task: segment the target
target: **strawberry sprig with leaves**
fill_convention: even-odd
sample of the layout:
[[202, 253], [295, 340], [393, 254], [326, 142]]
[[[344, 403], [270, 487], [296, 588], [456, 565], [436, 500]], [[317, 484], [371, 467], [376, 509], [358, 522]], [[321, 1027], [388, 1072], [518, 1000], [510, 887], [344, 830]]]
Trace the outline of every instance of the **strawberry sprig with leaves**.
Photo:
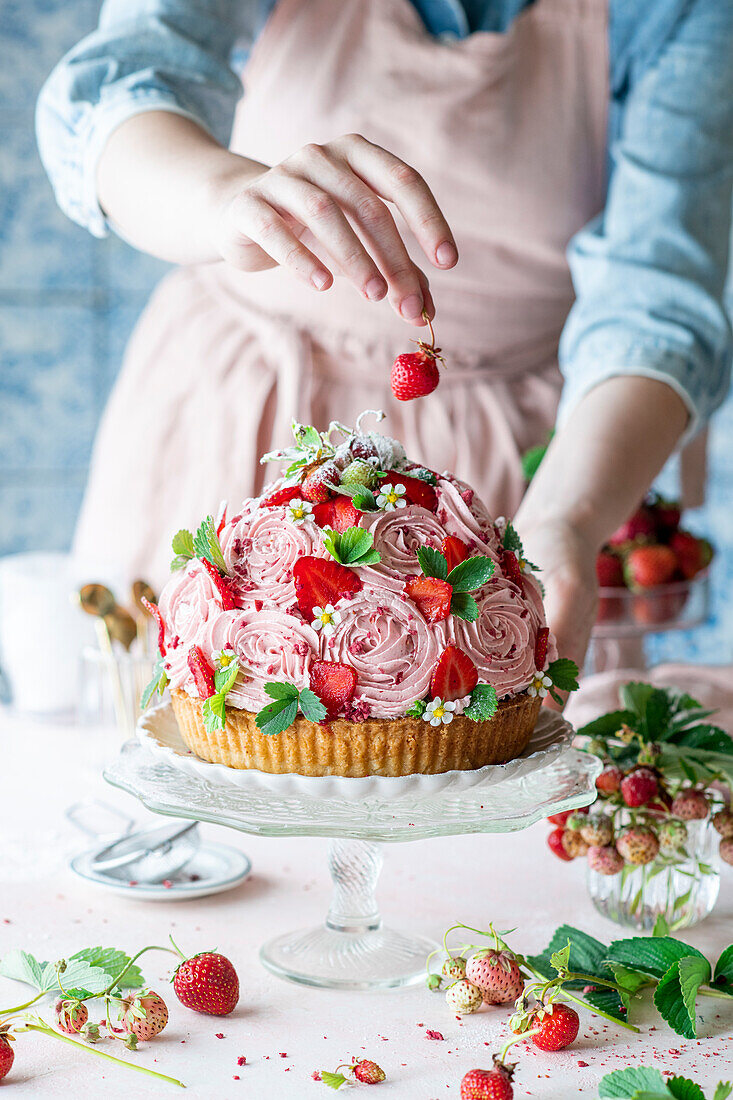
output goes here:
[[[598, 1084], [598, 1100], [707, 1100], [700, 1084], [682, 1076], [664, 1077], [659, 1069], [654, 1067], [638, 1066], [614, 1071], [605, 1075]], [[733, 1090], [733, 1086], [728, 1082], [719, 1082], [712, 1096], [712, 1100], [727, 1100]]]
[[263, 686], [266, 693], [274, 701], [262, 708], [256, 716], [256, 724], [262, 733], [268, 736], [280, 734], [292, 725], [300, 711], [307, 720], [316, 723], [323, 721], [327, 714], [327, 709], [316, 694], [308, 688], [298, 690], [293, 684], [278, 682], [269, 682]]
[[339, 563], [346, 566], [363, 566], [377, 564], [381, 559], [380, 553], [373, 548], [374, 538], [372, 533], [355, 526], [341, 533], [329, 528], [324, 529], [323, 536], [323, 542], [325, 547], [334, 559]]
[[[486, 683], [480, 683], [475, 686], [470, 694], [470, 702], [462, 711], [462, 715], [474, 721], [486, 721], [492, 718], [498, 709], [498, 700], [495, 688], [491, 685]], [[428, 700], [422, 699], [414, 702], [406, 712], [406, 716], [411, 717], [422, 718], [428, 705]]]
[[169, 678], [167, 672], [165, 664], [165, 657], [159, 655], [154, 665], [151, 679], [144, 689], [141, 696], [140, 705], [142, 709], [147, 708], [156, 694], [162, 696], [169, 682]]
[[559, 694], [560, 691], [571, 693], [579, 688], [578, 680], [579, 670], [577, 664], [569, 658], [558, 658], [550, 663], [542, 675], [551, 681], [548, 691], [553, 700], [560, 705], [564, 705], [564, 701]]
[[208, 733], [223, 730], [225, 725], [225, 708], [227, 695], [234, 685], [240, 670], [239, 660], [232, 650], [224, 650], [221, 655], [214, 676], [215, 693], [203, 701], [202, 716], [205, 729]]
[[449, 571], [446, 556], [431, 546], [421, 546], [415, 554], [424, 576], [436, 578], [451, 585], [450, 614], [469, 622], [475, 622], [478, 617], [478, 606], [475, 599], [470, 593], [478, 590], [494, 575], [495, 563], [485, 555], [477, 555], [467, 558]]
[[175, 571], [184, 567], [191, 560], [196, 557], [209, 562], [222, 576], [226, 576], [227, 571], [222, 549], [213, 516], [208, 515], [202, 522], [194, 535], [186, 529], [179, 530], [173, 537], [172, 548], [175, 556], [171, 564], [171, 570]]
[[333, 457], [336, 451], [330, 437], [333, 432], [337, 430], [348, 434], [349, 429], [333, 421], [326, 432], [321, 433], [313, 426], [300, 424], [293, 420], [292, 427], [294, 442], [292, 446], [266, 453], [259, 461], [264, 464], [275, 461], [288, 463], [285, 472], [285, 477], [290, 478], [302, 473], [308, 466], [320, 464]]

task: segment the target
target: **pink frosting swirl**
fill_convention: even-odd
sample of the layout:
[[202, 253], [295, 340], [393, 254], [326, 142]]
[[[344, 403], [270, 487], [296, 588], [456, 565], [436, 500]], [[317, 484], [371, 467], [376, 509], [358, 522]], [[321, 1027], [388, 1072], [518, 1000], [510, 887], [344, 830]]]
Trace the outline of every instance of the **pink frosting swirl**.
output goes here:
[[381, 555], [381, 561], [376, 565], [363, 568], [359, 573], [366, 582], [390, 591], [402, 593], [406, 576], [420, 572], [415, 552], [422, 546], [429, 545], [439, 550], [442, 542], [448, 532], [433, 514], [418, 506], [408, 506], [391, 512], [366, 515], [362, 523], [365, 529], [370, 530], [374, 538], [374, 547]]
[[185, 568], [173, 574], [161, 593], [159, 605], [166, 628], [166, 666], [172, 687], [185, 688], [193, 682], [187, 662], [187, 657], [190, 647], [200, 642], [201, 635], [210, 616], [221, 613], [220, 599], [210, 577], [197, 558], [187, 564]]
[[358, 677], [354, 705], [366, 705], [373, 717], [394, 718], [402, 716], [409, 705], [427, 692], [434, 667], [447, 642], [444, 624], [429, 625], [414, 603], [394, 593], [365, 588], [343, 607], [342, 619], [332, 636], [321, 639], [321, 659], [348, 664], [356, 670]]
[[534, 653], [537, 630], [545, 621], [537, 615], [534, 604], [523, 597], [515, 586], [500, 576], [489, 582], [478, 599], [479, 613], [476, 623], [469, 623], [451, 616], [449, 620], [449, 632], [454, 643], [472, 659], [478, 671], [480, 680], [493, 684], [499, 698], [518, 693], [529, 686], [535, 671]]
[[300, 689], [309, 685], [310, 662], [317, 657], [319, 641], [317, 634], [310, 626], [294, 616], [279, 610], [264, 609], [243, 611], [237, 610], [210, 615], [200, 632], [198, 641], [206, 657], [213, 665], [215, 653], [223, 649], [232, 649], [239, 659], [243, 670], [226, 698], [227, 705], [256, 712], [273, 700], [264, 692], [264, 684], [270, 681], [288, 682]]
[[484, 504], [465, 483], [443, 477], [438, 482], [438, 518], [449, 534], [459, 537], [467, 544], [472, 552], [479, 552], [498, 560], [501, 549], [500, 541], [491, 518]]
[[296, 596], [292, 573], [296, 559], [305, 555], [324, 557], [328, 556], [323, 544], [321, 531], [312, 519], [308, 519], [298, 526], [290, 519], [287, 507], [263, 507], [251, 514], [244, 514], [238, 522], [223, 531], [221, 540], [225, 561], [235, 580], [239, 592], [251, 599], [287, 608], [296, 603]]

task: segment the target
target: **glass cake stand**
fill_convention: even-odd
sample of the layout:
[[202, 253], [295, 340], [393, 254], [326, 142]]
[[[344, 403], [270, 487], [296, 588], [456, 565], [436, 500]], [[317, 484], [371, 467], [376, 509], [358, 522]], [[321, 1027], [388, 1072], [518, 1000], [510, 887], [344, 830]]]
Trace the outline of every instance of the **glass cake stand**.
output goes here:
[[[153, 812], [218, 824], [261, 836], [320, 836], [332, 838], [327, 861], [334, 886], [331, 904], [323, 926], [279, 935], [260, 949], [262, 963], [278, 976], [311, 986], [346, 989], [392, 989], [423, 981], [426, 957], [436, 947], [432, 941], [383, 927], [374, 892], [383, 861], [381, 843], [474, 833], [503, 833], [522, 829], [551, 814], [589, 804], [595, 796], [594, 781], [602, 766], [598, 758], [571, 748], [572, 729], [558, 714], [544, 712], [523, 760], [470, 773], [448, 773], [444, 776], [362, 780], [331, 777], [327, 780], [238, 772], [194, 758], [172, 730], [170, 707], [150, 712], [147, 731], [125, 745], [103, 774], [107, 782], [132, 794]], [[149, 739], [156, 726], [164, 729], [159, 738]]]

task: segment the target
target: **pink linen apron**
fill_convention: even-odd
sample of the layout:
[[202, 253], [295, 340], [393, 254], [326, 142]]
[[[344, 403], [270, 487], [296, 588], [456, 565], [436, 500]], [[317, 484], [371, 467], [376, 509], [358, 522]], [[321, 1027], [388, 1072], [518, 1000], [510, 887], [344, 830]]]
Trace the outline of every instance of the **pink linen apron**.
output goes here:
[[157, 288], [134, 333], [99, 432], [74, 549], [85, 561], [109, 564], [127, 576], [142, 574], [159, 583], [167, 574], [171, 533], [196, 524], [224, 498], [238, 504], [277, 472], [257, 465], [260, 453], [289, 442], [291, 419], [326, 427], [331, 418], [352, 424], [363, 409], [385, 409], [384, 431], [403, 440], [409, 455], [439, 470], [452, 470], [477, 488], [494, 514], [513, 514], [522, 494], [521, 451], [541, 440], [554, 421], [561, 381], [557, 365], [557, 341], [574, 296], [564, 253], [568, 239], [603, 206], [608, 78], [606, 0], [539, 0], [520, 15], [505, 34], [481, 32], [449, 43], [429, 36], [410, 0], [280, 0], [258, 40], [244, 73], [245, 92], [235, 119], [232, 149], [272, 165], [309, 142], [324, 142], [350, 132], [358, 132], [403, 158], [425, 176], [455, 233], [460, 264], [451, 272], [435, 272], [407, 236], [411, 253], [428, 275], [436, 305], [436, 334], [448, 364], [437, 391], [426, 399], [401, 404], [392, 397], [388, 375], [394, 357], [425, 331], [403, 324], [386, 303], [369, 304], [343, 278], [321, 295], [301, 285], [282, 269], [247, 275], [217, 263], [176, 270]]

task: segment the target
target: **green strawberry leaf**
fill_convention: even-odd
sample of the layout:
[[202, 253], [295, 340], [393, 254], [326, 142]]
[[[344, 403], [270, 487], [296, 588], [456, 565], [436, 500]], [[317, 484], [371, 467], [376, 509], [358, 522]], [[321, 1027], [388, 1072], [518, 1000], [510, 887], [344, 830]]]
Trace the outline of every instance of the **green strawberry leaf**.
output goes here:
[[291, 726], [297, 717], [298, 709], [298, 704], [296, 700], [288, 701], [281, 699], [263, 707], [256, 716], [256, 725], [264, 735], [271, 736], [279, 734]]
[[721, 954], [716, 963], [713, 982], [711, 983], [715, 988], [732, 996], [733, 996], [733, 945], [728, 945]]
[[677, 1033], [689, 1038], [696, 1038], [696, 1025], [695, 1002], [697, 991], [702, 983], [709, 980], [711, 969], [706, 959], [696, 956], [686, 956], [672, 964], [660, 980], [654, 993], [654, 1003], [661, 1015]]
[[657, 937], [665, 937], [669, 935], [670, 931], [669, 925], [666, 918], [662, 913], [657, 915], [652, 933], [652, 936]]
[[440, 552], [429, 546], [422, 546], [417, 550], [416, 554], [421, 570], [425, 576], [434, 577], [442, 580], [446, 580], [448, 575], [447, 561], [444, 555]]
[[614, 1071], [604, 1076], [600, 1082], [598, 1092], [599, 1100], [632, 1100], [640, 1090], [655, 1092], [664, 1096], [665, 1082], [660, 1070], [652, 1067], [631, 1067]]
[[331, 529], [327, 529], [324, 533], [323, 541], [326, 548], [339, 563], [346, 565], [358, 565], [375, 564], [381, 560], [379, 552], [373, 549], [373, 534], [361, 528], [354, 526], [340, 534]]
[[326, 1071], [320, 1071], [321, 1081], [329, 1087], [335, 1089], [339, 1089], [347, 1079], [343, 1074]]
[[490, 579], [494, 572], [495, 566], [491, 559], [483, 555], [477, 555], [461, 562], [451, 570], [447, 577], [448, 582], [452, 585], [454, 593], [464, 593], [477, 590]]
[[409, 717], [422, 718], [424, 714], [427, 704], [425, 700], [416, 700], [407, 710], [405, 715]]
[[119, 988], [128, 989], [138, 989], [144, 985], [144, 979], [140, 968], [135, 964], [129, 965], [130, 957], [123, 951], [112, 948], [94, 947], [80, 950], [70, 957], [70, 962], [78, 960], [88, 963], [90, 966], [100, 968], [106, 973], [110, 982], [125, 970]]
[[571, 692], [577, 690], [579, 686], [577, 678], [579, 672], [578, 667], [575, 662], [567, 658], [559, 658], [548, 665], [546, 673], [550, 678], [554, 687], [562, 691]]
[[[586, 933], [567, 925], [562, 925], [554, 933], [549, 945], [541, 955], [529, 957], [526, 962], [548, 980], [555, 978], [557, 974], [552, 962], [553, 955], [562, 952], [570, 941], [569, 971], [608, 980], [612, 976], [605, 961], [607, 950], [606, 946]], [[596, 1008], [625, 1022], [630, 1000], [630, 992], [623, 991], [620, 995], [613, 989], [598, 989], [582, 992], [590, 984], [587, 977], [564, 982], [566, 987], [582, 994], [582, 1000], [592, 1008]]]
[[210, 733], [217, 731], [223, 730], [225, 725], [225, 695], [217, 693], [205, 700], [202, 707], [202, 717], [205, 730]]
[[601, 716], [588, 723], [578, 730], [579, 736], [604, 739], [615, 737], [622, 725], [629, 725], [634, 721], [635, 715], [630, 710], [618, 710]]
[[667, 1079], [666, 1084], [671, 1095], [677, 1100], [706, 1100], [701, 1086], [689, 1079], [680, 1076], [676, 1076]]
[[264, 685], [264, 692], [275, 700], [297, 701], [299, 693], [297, 688], [292, 684], [281, 682], [269, 682]]
[[521, 460], [523, 476], [526, 482], [530, 482], [536, 473], [548, 449], [548, 444], [542, 444], [533, 447], [526, 451], [522, 456]]
[[727, 1100], [733, 1090], [733, 1086], [728, 1082], [720, 1082], [717, 1086], [712, 1100]]
[[143, 691], [140, 702], [141, 709], [144, 709], [148, 707], [155, 694], [162, 696], [169, 681], [163, 657], [158, 657], [155, 663], [151, 679]]
[[551, 953], [550, 962], [551, 966], [557, 971], [568, 971], [569, 967], [569, 961], [571, 946], [570, 939], [563, 949]]
[[240, 669], [238, 660], [234, 657], [228, 664], [218, 669], [215, 673], [215, 685], [217, 693], [225, 697], [234, 685]]
[[193, 533], [186, 529], [181, 529], [173, 536], [172, 543], [172, 549], [175, 554], [185, 556], [189, 559], [195, 557]]
[[684, 957], [694, 955], [702, 959], [705, 957], [695, 948], [672, 937], [633, 937], [626, 939], [613, 941], [607, 950], [606, 959], [609, 963], [619, 963], [630, 969], [660, 980], [668, 971], [670, 967]]
[[503, 549], [509, 551], [514, 552], [520, 559], [524, 557], [524, 553], [522, 543], [516, 530], [511, 522], [507, 522], [502, 542]]
[[326, 717], [327, 709], [318, 696], [309, 689], [305, 688], [300, 691], [299, 699], [300, 708], [304, 716], [309, 720], [316, 723], [321, 721]]
[[45, 976], [45, 967], [49, 964], [42, 964], [30, 953], [17, 949], [13, 949], [5, 954], [0, 961], [0, 976], [30, 985], [39, 991], [45, 991], [56, 986], [55, 973], [53, 976], [51, 985], [47, 984], [48, 980]]
[[222, 575], [226, 575], [227, 570], [213, 517], [209, 515], [203, 520], [194, 537], [193, 542], [194, 551], [198, 557], [209, 561]]
[[470, 704], [464, 709], [464, 715], [475, 721], [485, 721], [493, 717], [498, 707], [498, 701], [495, 688], [489, 684], [477, 684], [471, 694]]
[[463, 620], [469, 622], [475, 622], [478, 617], [478, 605], [475, 600], [470, 594], [462, 592], [454, 592], [451, 599], [450, 606], [450, 613]]
[[623, 708], [631, 711], [639, 718], [643, 717], [649, 696], [658, 690], [652, 685], [641, 682], [632, 681], [622, 685], [619, 691], [621, 703]]

